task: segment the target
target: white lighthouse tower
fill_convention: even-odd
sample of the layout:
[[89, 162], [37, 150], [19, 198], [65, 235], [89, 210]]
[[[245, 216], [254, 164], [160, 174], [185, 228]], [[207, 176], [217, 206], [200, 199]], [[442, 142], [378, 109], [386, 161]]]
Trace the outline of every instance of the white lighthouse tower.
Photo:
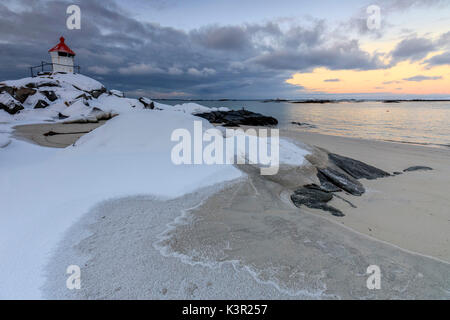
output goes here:
[[52, 64], [53, 72], [57, 72], [74, 73], [74, 60], [75, 54], [65, 43], [64, 37], [60, 37], [60, 43], [59, 43], [51, 49], [49, 51], [52, 60]]

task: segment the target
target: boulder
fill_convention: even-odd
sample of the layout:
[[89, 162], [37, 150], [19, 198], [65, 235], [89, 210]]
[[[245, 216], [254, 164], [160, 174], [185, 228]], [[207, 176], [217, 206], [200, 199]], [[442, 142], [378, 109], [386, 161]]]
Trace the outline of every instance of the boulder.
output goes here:
[[402, 171], [406, 172], [421, 171], [428, 171], [433, 170], [432, 168], [424, 166], [412, 166], [414, 167], [410, 167]]
[[110, 90], [109, 93], [111, 95], [113, 95], [117, 97], [123, 98], [125, 97], [124, 93], [118, 90]]
[[341, 192], [342, 190], [342, 189], [330, 182], [324, 174], [319, 171], [318, 170], [317, 176], [320, 182], [320, 186], [322, 190], [329, 192]]
[[321, 174], [330, 182], [334, 185], [351, 194], [356, 196], [360, 196], [366, 192], [362, 184], [358, 181], [354, 179], [346, 174], [333, 169], [328, 167], [324, 169], [318, 169]]
[[12, 96], [14, 96], [15, 89], [14, 87], [6, 86], [0, 86], [0, 94], [4, 92], [6, 92]]
[[88, 93], [92, 96], [92, 97], [96, 99], [101, 95], [107, 92], [106, 88], [102, 87], [101, 89], [97, 90], [93, 90]]
[[294, 191], [294, 194], [291, 195], [291, 199], [296, 206], [300, 208], [303, 204], [309, 208], [319, 209], [330, 212], [332, 215], [340, 217], [345, 216], [340, 210], [326, 204], [333, 199], [333, 194], [315, 188], [301, 187]]
[[149, 99], [144, 97], [141, 97], [137, 100], [143, 104], [145, 109], [155, 109], [155, 107], [154, 102]]
[[20, 102], [13, 98], [9, 93], [5, 92], [4, 92], [0, 94], [0, 110], [3, 110], [12, 115], [13, 115], [19, 112], [24, 109]]
[[20, 103], [24, 103], [26, 100], [30, 95], [34, 95], [37, 91], [34, 89], [29, 88], [25, 87], [22, 87], [14, 91], [14, 98], [20, 102]]
[[242, 109], [237, 111], [211, 111], [213, 112], [194, 114], [197, 116], [205, 119], [214, 124], [221, 124], [228, 127], [231, 126], [238, 126], [242, 125], [255, 126], [270, 126], [277, 125], [278, 123], [277, 119], [267, 116]]
[[331, 162], [354, 178], [356, 179], [360, 179], [364, 178], [370, 180], [386, 177], [390, 176], [390, 174], [382, 170], [362, 162], [354, 159], [338, 155], [333, 153], [329, 153], [329, 158]]
[[57, 100], [58, 98], [55, 93], [56, 92], [48, 90], [44, 90], [39, 92], [42, 93], [49, 101], [53, 102]]
[[48, 107], [49, 105], [46, 101], [42, 100], [38, 100], [34, 107], [34, 109], [40, 109]]

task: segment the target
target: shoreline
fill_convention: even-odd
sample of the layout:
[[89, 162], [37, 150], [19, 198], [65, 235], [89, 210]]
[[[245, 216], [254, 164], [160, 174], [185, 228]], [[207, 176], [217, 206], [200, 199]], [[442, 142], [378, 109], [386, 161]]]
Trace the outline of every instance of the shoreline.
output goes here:
[[[450, 178], [447, 163], [450, 156], [450, 150], [390, 142], [333, 136], [290, 130], [280, 130], [280, 136], [366, 162], [389, 172], [400, 171], [414, 165], [425, 165], [433, 167], [433, 171], [409, 173], [372, 181], [361, 180], [368, 192], [360, 198], [340, 193], [341, 197], [357, 206], [353, 209], [346, 202], [336, 198], [329, 203], [347, 214], [339, 219], [319, 210], [294, 207], [289, 201], [289, 188], [243, 170], [251, 179], [238, 183], [239, 188], [227, 191], [228, 182], [210, 189], [203, 204], [188, 212], [184, 218], [181, 212], [188, 203], [196, 206], [201, 199], [191, 194], [165, 202], [146, 196], [114, 199], [100, 203], [69, 229], [47, 268], [46, 298], [139, 298], [184, 299], [233, 297], [234, 291], [251, 288], [241, 295], [242, 299], [265, 297], [269, 299], [348, 298], [378, 299], [391, 298], [444, 298], [450, 290], [450, 254], [446, 232], [450, 218], [444, 210], [449, 206], [445, 191]], [[389, 290], [376, 293], [367, 292], [364, 286], [366, 264], [379, 264], [389, 277]], [[65, 288], [65, 266], [79, 262], [88, 278], [83, 281], [88, 287], [87, 291], [72, 293]], [[130, 225], [129, 220], [138, 212], [159, 216], [168, 210], [172, 212], [162, 229], [143, 216]], [[196, 279], [187, 284], [182, 279], [186, 274], [206, 275], [207, 282]], [[106, 227], [109, 232], [104, 231], [104, 220], [117, 204], [120, 209]], [[109, 278], [103, 274], [104, 270], [120, 284], [117, 291], [108, 284]], [[171, 282], [169, 274], [157, 270], [167, 268], [168, 262], [176, 282]], [[297, 181], [308, 181], [311, 171], [306, 170], [303, 177], [299, 176]], [[139, 284], [146, 281], [152, 283], [159, 292]], [[149, 237], [146, 243], [135, 248], [133, 244]], [[168, 288], [159, 279], [166, 279], [172, 288]], [[430, 208], [432, 215], [425, 215], [424, 208]], [[143, 197], [147, 206], [137, 205]], [[157, 238], [166, 232], [170, 236], [163, 239]], [[230, 284], [231, 291], [224, 290], [225, 283]], [[120, 265], [109, 267], [112, 259]], [[409, 288], [411, 280], [416, 283], [413, 288]], [[235, 275], [241, 280], [232, 283]], [[128, 272], [138, 265], [138, 271]], [[322, 266], [321, 272], [317, 272], [316, 266]]]

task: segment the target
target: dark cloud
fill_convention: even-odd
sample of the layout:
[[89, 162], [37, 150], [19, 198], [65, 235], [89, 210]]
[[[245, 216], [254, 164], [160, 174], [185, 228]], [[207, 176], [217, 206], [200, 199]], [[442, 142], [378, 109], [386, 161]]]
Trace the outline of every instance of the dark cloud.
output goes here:
[[[47, 50], [55, 45], [61, 35], [65, 36], [67, 42], [77, 54], [76, 61], [82, 68], [82, 73], [100, 80], [107, 86], [135, 94], [146, 93], [151, 96], [195, 97], [270, 98], [275, 96], [296, 97], [302, 88], [284, 82], [295, 72], [309, 71], [317, 67], [326, 67], [331, 69], [366, 70], [386, 67], [378, 54], [372, 55], [361, 49], [358, 42], [343, 35], [337, 38], [322, 20], [309, 20], [307, 25], [280, 26], [277, 22], [228, 26], [212, 25], [189, 31], [139, 21], [113, 1], [87, 0], [72, 1], [66, 0], [8, 0], [0, 2], [0, 50], [2, 61], [0, 68], [1, 80], [20, 78], [28, 75], [27, 66], [49, 60]], [[67, 30], [66, 25], [66, 7], [74, 2], [82, 8], [82, 30]], [[396, 56], [410, 52], [413, 57], [417, 56], [407, 46], [398, 50]]]
[[447, 52], [442, 54], [434, 56], [433, 57], [429, 59], [424, 61], [424, 63], [426, 63], [428, 67], [430, 67], [442, 65], [450, 65], [450, 52]]
[[391, 53], [391, 56], [394, 64], [400, 61], [407, 60], [413, 61], [417, 61], [425, 58], [428, 54], [436, 49], [436, 45], [430, 39], [419, 37], [412, 37], [403, 40], [399, 43]]
[[323, 81], [325, 82], [340, 82], [340, 79], [334, 78], [336, 79], [327, 79]]
[[418, 75], [413, 77], [402, 79], [406, 81], [420, 82], [428, 80], [438, 80], [442, 79], [442, 76], [430, 76]]

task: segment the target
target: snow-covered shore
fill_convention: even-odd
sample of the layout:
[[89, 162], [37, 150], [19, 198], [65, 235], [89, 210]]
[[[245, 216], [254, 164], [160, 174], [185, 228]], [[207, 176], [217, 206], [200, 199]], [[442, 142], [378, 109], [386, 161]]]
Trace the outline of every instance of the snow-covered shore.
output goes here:
[[[232, 165], [175, 165], [171, 160], [171, 151], [174, 145], [170, 135], [177, 129], [182, 128], [192, 132], [194, 121], [201, 121], [203, 131], [213, 127], [209, 122], [192, 114], [219, 111], [193, 103], [171, 106], [153, 102], [149, 98], [132, 99], [123, 97], [122, 93], [115, 90], [108, 91], [97, 81], [81, 75], [55, 74], [0, 83], [1, 106], [0, 117], [0, 200], [2, 207], [0, 219], [0, 298], [42, 298], [41, 289], [44, 279], [43, 268], [52, 252], [70, 226], [99, 202], [114, 198], [139, 195], [151, 195], [160, 199], [169, 199], [178, 197], [201, 188], [237, 179], [245, 174]], [[72, 146], [62, 149], [45, 148], [14, 139], [10, 134], [13, 127], [20, 124], [49, 123], [95, 122], [105, 118], [112, 118], [102, 126], [85, 135]], [[284, 141], [283, 146], [297, 158], [286, 156], [286, 161], [302, 164], [305, 151]]]

